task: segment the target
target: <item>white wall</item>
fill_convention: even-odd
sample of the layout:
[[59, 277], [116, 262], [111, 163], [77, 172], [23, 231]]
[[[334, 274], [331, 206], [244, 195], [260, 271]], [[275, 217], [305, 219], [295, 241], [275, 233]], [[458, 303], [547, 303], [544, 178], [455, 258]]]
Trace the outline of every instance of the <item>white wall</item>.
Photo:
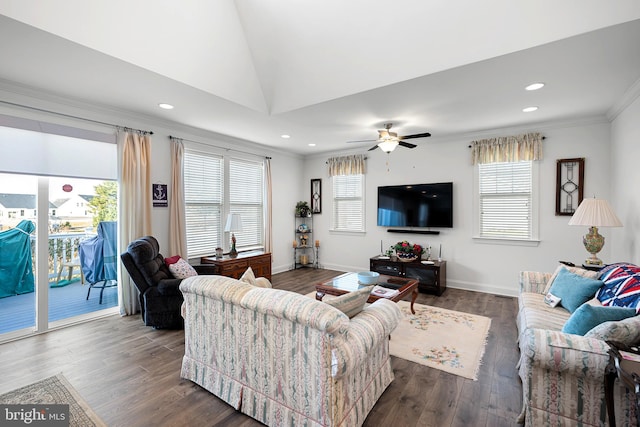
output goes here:
[[[440, 139], [434, 137], [417, 141], [418, 147], [414, 149], [399, 148], [388, 155], [378, 150], [367, 153], [366, 195], [366, 234], [330, 233], [331, 187], [325, 163], [328, 157], [355, 152], [335, 153], [307, 158], [305, 168], [306, 180], [322, 177], [323, 213], [314, 217], [314, 238], [321, 240], [320, 262], [324, 267], [348, 271], [368, 270], [370, 257], [379, 254], [381, 239], [385, 249], [395, 242], [404, 239], [432, 247], [432, 254], [436, 257], [441, 244], [444, 258], [447, 262], [447, 285], [453, 287], [510, 295], [516, 295], [518, 287], [517, 277], [520, 270], [553, 271], [560, 259], [580, 263], [588, 256], [583, 246], [581, 236], [587, 233], [587, 228], [567, 226], [569, 216], [555, 216], [556, 159], [585, 157], [585, 195], [609, 198], [609, 143], [610, 125], [604, 120], [592, 120], [579, 123], [550, 125], [527, 129], [512, 129], [456, 138]], [[481, 243], [473, 240], [473, 207], [474, 168], [471, 164], [469, 144], [472, 140], [486, 137], [521, 133], [528, 131], [541, 131], [546, 138], [543, 144], [544, 158], [539, 164], [540, 222], [540, 243], [535, 246], [510, 245]], [[449, 182], [454, 182], [454, 227], [450, 229], [439, 229], [440, 235], [388, 233], [385, 228], [376, 226], [377, 187], [383, 185]], [[601, 259], [611, 259], [607, 244], [601, 254]], [[602, 230], [602, 234], [607, 238], [609, 230]], [[302, 195], [308, 200], [308, 188]]]
[[640, 168], [638, 164], [640, 157], [640, 96], [640, 86], [636, 84], [635, 100], [616, 117], [612, 123], [612, 155], [611, 182], [613, 197], [612, 206], [623, 224], [623, 228], [613, 229], [612, 259], [640, 264], [640, 198], [638, 190], [638, 183], [640, 183]]

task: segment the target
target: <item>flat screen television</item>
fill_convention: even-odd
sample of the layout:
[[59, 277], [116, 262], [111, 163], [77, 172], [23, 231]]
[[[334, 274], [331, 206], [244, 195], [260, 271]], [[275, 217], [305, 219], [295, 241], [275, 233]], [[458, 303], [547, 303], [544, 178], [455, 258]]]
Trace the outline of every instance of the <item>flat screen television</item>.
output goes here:
[[453, 228], [453, 182], [443, 183], [387, 186], [378, 187], [378, 200], [377, 225], [391, 227], [420, 227], [425, 228], [432, 227]]

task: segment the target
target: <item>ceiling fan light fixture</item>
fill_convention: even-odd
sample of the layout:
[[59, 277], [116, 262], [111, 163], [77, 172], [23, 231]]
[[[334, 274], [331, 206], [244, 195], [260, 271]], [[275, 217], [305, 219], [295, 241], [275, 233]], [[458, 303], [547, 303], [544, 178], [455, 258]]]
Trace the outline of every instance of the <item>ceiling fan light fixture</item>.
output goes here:
[[377, 144], [380, 149], [385, 152], [388, 153], [392, 152], [398, 145], [398, 141], [396, 140], [383, 140]]

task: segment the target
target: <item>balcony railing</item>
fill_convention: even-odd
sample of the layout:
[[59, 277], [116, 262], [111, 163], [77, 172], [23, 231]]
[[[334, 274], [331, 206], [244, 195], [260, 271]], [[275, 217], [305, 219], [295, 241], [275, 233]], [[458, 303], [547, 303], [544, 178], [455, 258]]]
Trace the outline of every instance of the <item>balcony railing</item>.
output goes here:
[[[60, 233], [56, 234], [50, 234], [48, 240], [48, 275], [49, 283], [55, 283], [57, 279], [63, 264], [78, 260], [79, 265], [79, 246], [81, 241], [96, 235], [95, 233]], [[34, 269], [36, 265], [35, 258], [36, 254], [35, 245], [36, 236], [31, 235], [31, 245]], [[74, 268], [72, 279], [81, 278], [80, 268]], [[61, 277], [67, 277], [67, 272], [63, 271]]]

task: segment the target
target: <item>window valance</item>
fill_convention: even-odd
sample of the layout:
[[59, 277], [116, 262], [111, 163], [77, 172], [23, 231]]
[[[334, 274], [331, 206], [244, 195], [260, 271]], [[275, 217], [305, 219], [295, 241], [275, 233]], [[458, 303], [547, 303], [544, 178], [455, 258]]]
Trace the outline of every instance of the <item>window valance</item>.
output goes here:
[[338, 175], [352, 175], [365, 174], [365, 157], [361, 154], [353, 155], [329, 158], [327, 162], [329, 171], [329, 175], [330, 177]]
[[471, 145], [472, 153], [472, 164], [525, 161], [538, 160], [542, 160], [542, 144], [543, 136], [539, 133], [528, 133], [514, 136], [501, 137], [472, 141]]

